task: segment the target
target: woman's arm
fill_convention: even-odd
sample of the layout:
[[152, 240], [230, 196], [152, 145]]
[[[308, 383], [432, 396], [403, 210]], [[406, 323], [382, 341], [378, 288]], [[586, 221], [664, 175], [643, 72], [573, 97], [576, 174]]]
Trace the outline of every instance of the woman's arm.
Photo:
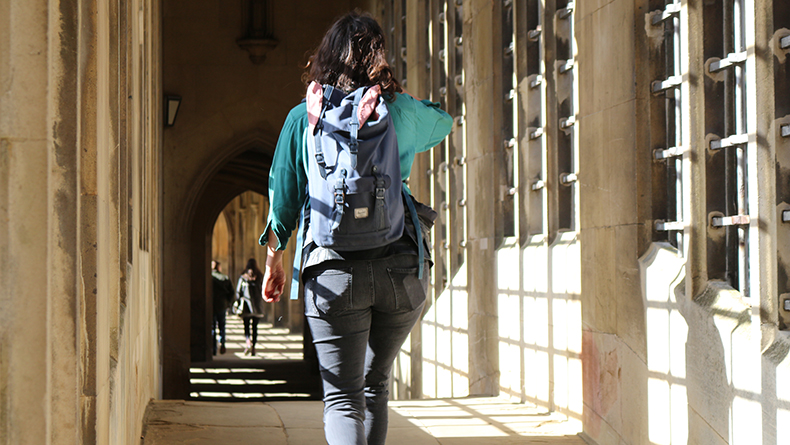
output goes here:
[[[290, 111], [285, 121], [278, 140], [269, 174], [269, 197], [270, 205], [266, 228], [259, 240], [259, 244], [272, 246], [279, 250], [284, 250], [289, 238], [296, 227], [301, 210], [305, 201], [307, 178], [303, 158], [303, 136], [307, 126], [307, 114], [305, 105], [301, 104]], [[276, 235], [274, 238], [268, 237], [271, 230]]]
[[277, 238], [271, 228], [268, 233], [266, 268], [263, 283], [263, 297], [266, 302], [277, 302], [282, 294], [285, 284], [285, 272], [282, 262], [283, 250], [276, 250], [277, 242]]

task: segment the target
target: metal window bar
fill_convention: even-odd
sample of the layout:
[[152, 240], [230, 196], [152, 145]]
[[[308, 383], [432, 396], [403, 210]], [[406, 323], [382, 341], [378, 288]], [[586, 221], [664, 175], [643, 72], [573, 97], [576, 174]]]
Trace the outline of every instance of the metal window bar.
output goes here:
[[744, 63], [747, 58], [747, 54], [745, 50], [741, 52], [733, 53], [728, 54], [725, 58], [717, 60], [712, 61], [709, 67], [709, 72], [714, 73], [720, 71], [724, 69], [737, 66]]
[[671, 18], [676, 18], [679, 14], [681, 10], [681, 4], [678, 0], [678, 2], [673, 2], [666, 5], [665, 9], [658, 14], [654, 15], [652, 21], [652, 25], [658, 25], [667, 20]]
[[653, 93], [658, 93], [663, 92], [672, 88], [676, 88], [682, 84], [682, 76], [671, 76], [665, 80], [661, 81], [654, 81], [651, 88]]
[[681, 156], [685, 153], [685, 148], [681, 146], [671, 147], [667, 149], [658, 149], [654, 150], [654, 160], [663, 160]]
[[754, 31], [753, 24], [747, 24], [747, 8], [754, 6], [750, 0], [727, 0], [721, 5], [723, 14], [722, 30], [725, 37], [723, 50], [728, 55], [722, 59], [711, 59], [708, 70], [712, 73], [721, 71], [724, 77], [723, 90], [723, 131], [731, 136], [710, 140], [710, 149], [722, 151], [724, 167], [723, 172], [724, 198], [721, 203], [724, 215], [713, 217], [710, 222], [711, 227], [725, 230], [723, 249], [724, 256], [723, 275], [743, 295], [748, 297], [750, 284], [749, 271], [749, 227], [751, 220], [749, 216], [748, 163], [749, 135], [748, 113], [749, 109], [748, 68], [747, 35], [753, 35]]
[[711, 225], [714, 227], [741, 226], [745, 225], [747, 226], [750, 224], [751, 220], [749, 215], [734, 215], [732, 216], [716, 216], [711, 218]]
[[574, 68], [575, 62], [573, 59], [570, 59], [562, 61], [559, 67], [559, 71], [562, 75], [570, 71]]
[[733, 135], [726, 138], [720, 139], [715, 139], [711, 140], [710, 145], [710, 150], [716, 150], [730, 147], [734, 147], [746, 144], [748, 144], [749, 140], [749, 134], [739, 134], [737, 135]]
[[[736, 167], [735, 189], [736, 199], [736, 216], [734, 220], [737, 225], [737, 239], [738, 287], [744, 296], [749, 296], [749, 254], [748, 179], [747, 152], [745, 146], [734, 146]], [[733, 0], [733, 35], [734, 45], [733, 52], [727, 56], [728, 62], [740, 64], [733, 68], [735, 80], [734, 97], [734, 115], [735, 119], [734, 134], [744, 135], [748, 134], [747, 121], [748, 106], [746, 101], [747, 97], [747, 77], [746, 68], [742, 61], [746, 61], [746, 35], [747, 31], [746, 16], [746, 0]]]
[[670, 222], [659, 220], [655, 222], [655, 230], [660, 232], [679, 231], [683, 231], [685, 226], [684, 222], [680, 221], [668, 221]]

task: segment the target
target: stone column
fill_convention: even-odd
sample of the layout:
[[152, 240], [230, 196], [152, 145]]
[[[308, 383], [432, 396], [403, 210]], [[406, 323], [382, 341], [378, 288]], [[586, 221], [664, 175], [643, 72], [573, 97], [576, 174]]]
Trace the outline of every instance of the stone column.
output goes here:
[[[50, 281], [47, 277], [48, 201], [49, 121], [47, 117], [49, 79], [48, 2], [40, 0], [21, 2], [2, 0], [0, 4], [0, 129], [0, 287], [0, 408], [0, 443], [47, 443], [47, 429], [44, 420], [51, 410], [47, 400], [47, 304]], [[66, 37], [57, 35], [52, 44], [64, 46]], [[63, 63], [64, 53], [56, 51], [52, 61]], [[73, 365], [62, 370], [75, 379], [76, 371]], [[75, 410], [77, 402], [73, 393], [66, 398]], [[53, 91], [60, 98], [68, 95], [61, 88]], [[65, 298], [73, 302], [73, 284]], [[61, 139], [74, 138], [73, 134], [61, 133]], [[73, 195], [63, 196], [65, 202], [73, 199]], [[37, 318], [38, 322], [31, 322], [30, 316]], [[32, 422], [41, 422], [35, 429]]]
[[[429, 44], [426, 31], [429, 17], [425, 15], [427, 0], [408, 0], [406, 10], [407, 33], [406, 38], [407, 46], [407, 90], [412, 94], [421, 99], [428, 99], [430, 94], [430, 71], [428, 67], [429, 56], [428, 52]], [[411, 333], [410, 342], [411, 390], [410, 398], [417, 399], [422, 398], [422, 326], [418, 321]], [[409, 187], [415, 197], [421, 202], [430, 203], [430, 183], [429, 178], [426, 174], [430, 167], [430, 152], [418, 154], [415, 159], [409, 181]]]
[[495, 49], [495, 33], [492, 29], [499, 6], [493, 2], [481, 0], [471, 0], [464, 3], [464, 55], [465, 89], [467, 104], [467, 126], [468, 184], [468, 250], [469, 372], [470, 394], [481, 395], [496, 395], [499, 391], [499, 358], [495, 243], [496, 227], [496, 192], [498, 188], [495, 147], [499, 134], [496, 117], [492, 110], [497, 110], [495, 96], [499, 76], [496, 71], [498, 65], [494, 59]]

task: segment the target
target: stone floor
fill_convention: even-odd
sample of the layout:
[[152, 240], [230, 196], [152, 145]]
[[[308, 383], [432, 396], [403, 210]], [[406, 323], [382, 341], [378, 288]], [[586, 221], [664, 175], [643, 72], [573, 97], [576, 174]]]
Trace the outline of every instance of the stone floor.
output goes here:
[[[429, 445], [485, 445], [526, 444], [581, 445], [586, 443], [578, 436], [579, 422], [567, 420], [564, 416], [522, 404], [516, 404], [500, 398], [465, 398], [391, 402], [388, 444]], [[324, 443], [322, 417], [322, 403], [313, 401], [273, 402], [219, 402], [165, 401], [151, 401], [145, 422], [142, 445], [167, 445], [188, 444], [192, 445], [235, 444], [308, 445]]]
[[[235, 444], [300, 445], [323, 444], [322, 402], [311, 400], [293, 400], [311, 395], [289, 390], [292, 401], [278, 401], [271, 392], [260, 393], [262, 387], [280, 384], [278, 380], [265, 381], [271, 369], [266, 368], [260, 382], [245, 375], [268, 365], [302, 360], [301, 337], [262, 323], [260, 331], [259, 352], [254, 356], [245, 356], [243, 352], [244, 341], [242, 325], [237, 318], [228, 317], [228, 352], [214, 357], [212, 362], [192, 364], [192, 398], [203, 400], [155, 400], [150, 403], [143, 428], [142, 445], [231, 445]], [[515, 403], [503, 398], [463, 398], [449, 399], [394, 401], [390, 403], [389, 445], [495, 445], [518, 444], [585, 445], [578, 433], [582, 428], [579, 421], [529, 405]]]

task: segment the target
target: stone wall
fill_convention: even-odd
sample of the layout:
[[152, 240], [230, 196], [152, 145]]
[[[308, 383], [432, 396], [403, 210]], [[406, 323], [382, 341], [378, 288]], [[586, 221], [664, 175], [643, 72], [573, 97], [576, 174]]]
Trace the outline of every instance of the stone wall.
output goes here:
[[160, 137], [161, 119], [158, 2], [128, 1], [0, 2], [0, 170], [0, 267], [2, 275], [0, 346], [0, 443], [132, 443], [139, 439], [143, 414], [149, 399], [158, 395], [160, 262], [156, 254], [161, 248], [160, 214]]
[[[785, 262], [788, 226], [780, 222], [788, 206], [785, 147], [788, 140], [787, 69], [789, 7], [778, 1], [745, 2], [742, 9], [729, 9], [728, 2], [679, 2], [677, 11], [663, 1], [620, 0], [585, 2], [515, 0], [511, 2], [388, 2], [383, 18], [406, 15], [405, 28], [393, 27], [393, 41], [402, 42], [401, 60], [394, 58], [411, 91], [450, 107], [458, 88], [464, 105], [452, 137], [415, 165], [410, 187], [441, 212], [434, 234], [434, 291], [427, 314], [395, 369], [415, 386], [398, 392], [443, 397], [499, 392], [562, 412], [582, 422], [588, 440], [602, 444], [675, 443], [773, 443], [785, 434], [788, 394], [779, 378], [788, 367], [786, 300], [790, 294]], [[454, 237], [460, 233], [464, 242], [462, 267], [453, 268]], [[464, 76], [453, 79], [449, 74], [462, 54]], [[733, 52], [731, 68], [711, 69]], [[450, 156], [460, 139], [463, 159]], [[743, 52], [729, 39], [743, 35]], [[461, 36], [454, 18], [463, 15]], [[415, 353], [423, 356], [422, 364], [414, 364]], [[449, 179], [460, 170], [463, 181]]]
[[[777, 273], [775, 252], [787, 249], [775, 243], [776, 231], [787, 230], [776, 222], [779, 187], [773, 176], [777, 146], [783, 143], [776, 130], [773, 85], [784, 81], [781, 52], [777, 53], [774, 20], [788, 20], [770, 1], [746, 2], [743, 11], [744, 61], [718, 72], [710, 67], [720, 59], [742, 50], [727, 42], [739, 20], [727, 22], [722, 3], [684, 2], [677, 13], [660, 2], [614, 0], [592, 8], [579, 4], [577, 20], [580, 41], [581, 111], [579, 123], [585, 143], [581, 151], [582, 281], [584, 388], [584, 432], [598, 444], [778, 443], [785, 434], [781, 419], [787, 418], [787, 395], [777, 377], [787, 370], [787, 335], [776, 321], [779, 302]], [[736, 157], [743, 157], [747, 182], [738, 187], [749, 191], [745, 208], [737, 209], [734, 185]], [[747, 134], [747, 142], [718, 150], [712, 142], [736, 134]], [[718, 227], [714, 217], [739, 214], [751, 217], [732, 226]], [[733, 73], [745, 73], [740, 103], [725, 103], [738, 87]], [[735, 115], [737, 106], [749, 110], [741, 128]], [[677, 67], [677, 85], [664, 87], [673, 82], [672, 66]], [[749, 251], [736, 249], [738, 235]]]

